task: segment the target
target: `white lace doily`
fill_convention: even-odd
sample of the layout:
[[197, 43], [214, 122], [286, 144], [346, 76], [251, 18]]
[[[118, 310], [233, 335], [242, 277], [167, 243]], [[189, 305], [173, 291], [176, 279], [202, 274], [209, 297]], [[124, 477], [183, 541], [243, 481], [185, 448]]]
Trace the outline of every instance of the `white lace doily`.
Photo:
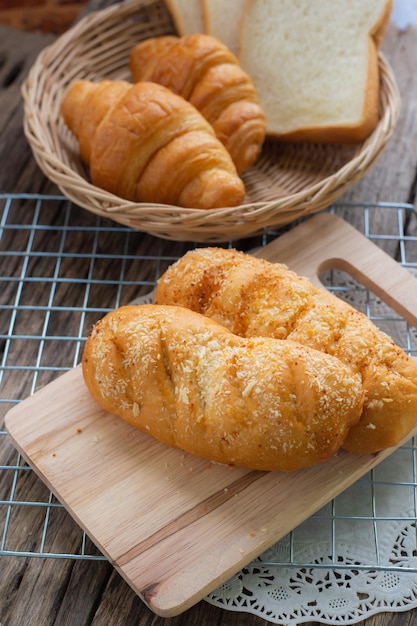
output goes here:
[[312, 621], [328, 624], [354, 624], [378, 612], [399, 612], [417, 607], [417, 541], [416, 528], [415, 449], [411, 442], [398, 450], [373, 470], [266, 552], [206, 598], [208, 602], [224, 609], [256, 614], [271, 623], [292, 626]]

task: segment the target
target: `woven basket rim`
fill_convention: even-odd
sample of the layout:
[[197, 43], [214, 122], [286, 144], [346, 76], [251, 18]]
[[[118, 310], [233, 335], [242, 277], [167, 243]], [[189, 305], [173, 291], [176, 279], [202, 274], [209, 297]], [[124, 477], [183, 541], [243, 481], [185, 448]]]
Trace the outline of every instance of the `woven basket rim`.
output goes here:
[[[121, 77], [129, 43], [139, 37], [154, 36], [154, 32], [174, 32], [170, 16], [162, 0], [131, 0], [88, 14], [54, 42], [41, 51], [22, 86], [22, 95], [24, 103], [24, 131], [38, 165], [47, 177], [73, 202], [98, 215], [166, 239], [212, 242], [219, 242], [251, 236], [270, 228], [280, 227], [329, 206], [357, 181], [365, 175], [378, 159], [392, 134], [399, 115], [400, 97], [392, 69], [382, 53], [379, 54], [381, 116], [377, 128], [363, 144], [355, 147], [356, 153], [333, 172], [311, 181], [295, 191], [257, 198], [255, 193], [237, 207], [204, 210], [154, 203], [136, 203], [127, 201], [93, 185], [83, 167], [74, 162], [74, 156], [66, 144], [69, 134], [62, 131], [59, 107], [65, 88], [74, 79], [90, 77], [89, 68], [82, 67], [83, 55], [92, 54], [92, 32], [99, 43], [101, 36], [107, 45], [97, 46], [104, 59], [102, 78], [117, 72]], [[280, 174], [279, 166], [267, 155], [266, 159], [268, 175]], [[306, 148], [301, 144], [284, 148], [297, 154]], [[257, 171], [252, 167], [247, 175], [256, 181]], [[296, 171], [298, 185], [304, 174]], [[323, 149], [334, 150], [337, 157], [339, 146]], [[109, 46], [106, 37], [112, 38]], [[140, 19], [141, 15], [149, 22]]]

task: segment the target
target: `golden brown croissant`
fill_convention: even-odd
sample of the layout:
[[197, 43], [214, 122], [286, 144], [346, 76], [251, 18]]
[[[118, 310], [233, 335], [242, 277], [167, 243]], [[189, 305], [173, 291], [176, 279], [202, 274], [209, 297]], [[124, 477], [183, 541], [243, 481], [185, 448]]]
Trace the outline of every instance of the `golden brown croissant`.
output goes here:
[[292, 342], [263, 338], [245, 339], [237, 336], [210, 319], [181, 307], [149, 305], [126, 306], [108, 314], [93, 327], [85, 345], [82, 362], [84, 379], [91, 394], [105, 410], [121, 418], [166, 444], [212, 461], [255, 469], [288, 471], [323, 462], [336, 453], [350, 426], [359, 419], [363, 400], [360, 377], [333, 357]]
[[217, 136], [229, 151], [239, 173], [245, 171], [256, 159], [260, 152], [265, 138], [266, 126], [265, 116], [259, 104], [253, 82], [240, 66], [238, 60], [226, 46], [212, 36], [198, 33], [181, 37], [167, 36], [148, 39], [141, 42], [132, 50], [129, 61], [129, 65], [134, 81], [148, 80], [163, 84], [192, 103], [212, 125]]
[[228, 152], [216, 137], [210, 125], [193, 106], [161, 85], [145, 82], [133, 85], [125, 81], [106, 81], [95, 83], [85, 80], [78, 80], [71, 85], [65, 95], [62, 105], [63, 119], [78, 139], [81, 157], [89, 166], [92, 183], [97, 186], [128, 200], [140, 202], [154, 202], [205, 209], [232, 206], [236, 206], [244, 199], [245, 189]]
[[417, 424], [417, 364], [363, 314], [327, 291], [316, 287], [281, 264], [271, 263], [238, 251], [214, 248], [192, 250], [170, 267], [158, 282], [154, 302], [160, 304], [181, 305], [203, 314], [224, 325], [235, 333], [244, 337], [262, 336], [293, 340], [336, 357], [361, 375], [365, 396], [363, 413], [358, 424], [352, 427], [342, 447], [350, 451], [358, 453], [372, 453], [396, 445], [404, 439]]

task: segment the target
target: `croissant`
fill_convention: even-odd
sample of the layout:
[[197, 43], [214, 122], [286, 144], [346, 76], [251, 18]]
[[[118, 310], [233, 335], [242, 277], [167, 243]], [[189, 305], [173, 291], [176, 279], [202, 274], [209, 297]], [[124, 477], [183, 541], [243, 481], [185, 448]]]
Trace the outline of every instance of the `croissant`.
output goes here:
[[191, 102], [212, 125], [217, 136], [230, 153], [240, 175], [258, 158], [265, 138], [266, 128], [265, 115], [259, 103], [254, 85], [248, 74], [243, 71], [235, 55], [215, 37], [198, 33], [181, 37], [167, 36], [152, 38], [138, 43], [130, 53], [129, 66], [134, 81], [148, 80], [162, 84]]
[[136, 202], [156, 202], [200, 209], [208, 209], [239, 205], [244, 198], [245, 188], [227, 151], [215, 135], [210, 125], [192, 105], [163, 86], [147, 82], [132, 85], [126, 81], [105, 81], [97, 83], [85, 80], [78, 80], [71, 85], [64, 96], [61, 109], [64, 120], [78, 140], [81, 157], [89, 167], [93, 184], [125, 199]]
[[292, 342], [265, 338], [243, 339], [208, 318], [181, 307], [146, 304], [122, 307], [108, 314], [94, 326], [84, 347], [82, 365], [84, 380], [92, 396], [104, 409], [166, 444], [215, 462], [268, 471], [273, 470], [289, 471], [323, 462], [336, 453], [348, 430], [360, 417], [363, 398], [360, 377], [333, 357]]
[[364, 315], [326, 290], [314, 286], [311, 282], [291, 271], [285, 265], [272, 263], [235, 250], [214, 248], [204, 248], [190, 251], [169, 268], [159, 280], [154, 299], [155, 303], [183, 306], [212, 318], [240, 336], [247, 337], [261, 336], [292, 340], [336, 357], [361, 376], [365, 399], [361, 420], [350, 429], [342, 447], [356, 453], [373, 453], [399, 444], [417, 424], [417, 364], [384, 333], [380, 330]]

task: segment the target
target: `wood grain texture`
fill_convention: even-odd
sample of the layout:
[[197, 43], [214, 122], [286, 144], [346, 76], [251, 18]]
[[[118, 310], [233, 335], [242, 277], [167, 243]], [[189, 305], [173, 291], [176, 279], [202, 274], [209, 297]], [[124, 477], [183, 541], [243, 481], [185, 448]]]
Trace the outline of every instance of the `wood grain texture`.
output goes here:
[[[20, 557], [2, 557], [0, 563], [0, 620], [3, 624], [25, 626], [153, 626], [267, 626], [269, 621], [252, 614], [223, 610], [202, 601], [177, 617], [168, 618], [156, 617], [109, 563], [60, 559], [35, 559]], [[417, 28], [402, 30], [391, 24], [383, 45], [383, 51], [395, 73], [402, 100], [400, 115], [395, 132], [379, 161], [366, 176], [344, 195], [341, 201], [364, 202], [388, 201], [415, 202], [417, 158], [417, 77], [415, 62], [417, 51]], [[40, 50], [56, 38], [52, 35], [43, 35], [38, 32], [25, 33], [0, 25], [0, 160], [0, 188], [2, 192], [37, 192], [54, 193], [58, 190], [40, 171], [30, 151], [22, 129], [21, 83]], [[385, 613], [372, 615], [360, 623], [364, 626], [412, 626], [417, 618], [417, 609], [402, 613]], [[29, 516], [21, 509], [14, 522], [15, 535], [26, 539], [28, 547], [35, 542], [41, 522], [37, 519], [31, 537], [28, 533]], [[111, 296], [105, 282], [113, 268], [104, 268], [96, 277], [103, 280], [90, 303], [99, 306]], [[25, 398], [28, 388], [22, 381], [26, 374], [22, 371], [8, 381], [8, 395]], [[396, 216], [392, 213], [381, 212], [374, 218], [380, 222], [380, 233], [394, 232]], [[35, 476], [27, 481], [27, 495], [35, 500], [43, 495], [43, 485]], [[15, 453], [8, 437], [2, 442], [1, 459], [7, 465], [14, 463]], [[72, 304], [78, 296], [76, 286], [70, 283], [60, 294], [61, 305]], [[62, 524], [62, 531], [67, 535], [72, 550], [77, 551], [80, 538], [69, 531], [69, 523], [67, 518]], [[157, 244], [151, 237], [144, 238], [133, 252], [138, 255], [145, 254]], [[84, 13], [105, 8], [116, 0], [89, 0]], [[164, 254], [174, 256], [185, 252], [185, 247], [171, 241], [168, 246], [163, 242]], [[89, 251], [90, 242], [80, 235], [75, 252]], [[415, 220], [410, 220], [405, 234], [417, 236]], [[62, 207], [58, 207], [50, 216], [51, 223], [59, 223]], [[39, 292], [32, 288], [26, 303], [38, 302]], [[397, 258], [397, 250], [386, 240], [385, 249]], [[351, 223], [355, 223], [355, 213], [346, 209], [346, 217]], [[56, 333], [64, 332], [68, 320], [61, 321], [62, 325], [56, 327]], [[15, 238], [25, 240], [24, 229], [16, 231]], [[18, 215], [15, 222], [25, 224], [25, 217]], [[82, 275], [83, 269], [79, 260], [76, 270]], [[11, 268], [2, 265], [2, 271], [12, 272]], [[132, 286], [132, 297], [139, 294]], [[23, 354], [18, 363], [25, 362]], [[80, 218], [80, 223], [85, 223], [86, 218]], [[135, 273], [136, 280], [143, 275]], [[305, 626], [319, 626], [311, 623]]]
[[325, 213], [313, 217], [299, 228], [292, 229], [289, 233], [259, 250], [258, 255], [272, 262], [281, 259], [296, 272], [307, 277], [318, 286], [323, 286], [320, 280], [320, 275], [327, 270], [332, 269], [342, 270], [383, 300], [389, 306], [413, 326], [417, 327], [417, 279], [383, 250], [369, 241], [352, 226], [341, 218], [330, 214]]
[[[70, 513], [133, 589], [157, 615], [169, 617], [185, 611], [384, 459], [392, 450], [369, 456], [357, 456], [341, 451], [325, 464], [291, 473], [258, 472], [212, 464], [162, 444], [103, 411], [88, 394], [79, 365], [12, 409], [6, 416], [6, 426], [17, 447], [42, 479], [64, 504]], [[284, 262], [301, 274], [313, 277], [324, 267], [337, 265], [358, 272], [362, 282], [388, 299], [390, 304], [417, 326], [417, 280], [373, 244], [337, 216], [318, 215], [259, 250], [257, 254], [270, 260]]]
[[[381, 202], [416, 203], [416, 197], [417, 141], [417, 74], [415, 70], [415, 60], [417, 56], [417, 26], [411, 26], [405, 30], [401, 30], [391, 23], [388, 28], [382, 47], [382, 51], [388, 60], [394, 72], [401, 99], [400, 114], [392, 136], [381, 156], [370, 172], [359, 181], [340, 198], [340, 202], [366, 202], [370, 203]], [[391, 217], [381, 212], [378, 216], [380, 232], [389, 232]], [[388, 253], [396, 255], [392, 243], [387, 241], [382, 245]], [[354, 224], [354, 217], [347, 208], [345, 212], [346, 218]]]

